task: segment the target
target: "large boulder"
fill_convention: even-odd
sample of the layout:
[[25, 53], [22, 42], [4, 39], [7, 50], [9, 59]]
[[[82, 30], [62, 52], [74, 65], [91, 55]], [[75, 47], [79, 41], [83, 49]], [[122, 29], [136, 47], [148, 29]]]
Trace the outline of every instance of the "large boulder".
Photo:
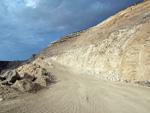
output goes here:
[[38, 84], [42, 86], [48, 86], [51, 82], [53, 78], [51, 74], [49, 72], [48, 73], [46, 69], [41, 67], [40, 65], [36, 64], [26, 64], [28, 65], [24, 65], [18, 68], [17, 67], [17, 72], [18, 72], [22, 80], [23, 79], [27, 79], [33, 82], [34, 83]]
[[41, 68], [38, 72], [38, 73], [35, 74], [36, 79], [35, 82], [36, 83], [40, 84], [42, 86], [48, 86], [51, 82], [53, 78], [52, 75], [48, 72], [47, 71], [45, 68]]
[[17, 74], [16, 70], [10, 70], [4, 73], [4, 74], [0, 76], [0, 78], [2, 81], [5, 80], [9, 83], [7, 84], [11, 84], [15, 83], [15, 81], [20, 79], [20, 77], [18, 73]]
[[35, 81], [34, 83], [40, 84], [42, 86], [48, 86], [51, 82], [51, 81], [48, 76], [43, 75], [39, 75]]
[[32, 81], [25, 79], [21, 80], [17, 80], [11, 87], [18, 89], [20, 91], [24, 92], [31, 91], [34, 87], [34, 85]]

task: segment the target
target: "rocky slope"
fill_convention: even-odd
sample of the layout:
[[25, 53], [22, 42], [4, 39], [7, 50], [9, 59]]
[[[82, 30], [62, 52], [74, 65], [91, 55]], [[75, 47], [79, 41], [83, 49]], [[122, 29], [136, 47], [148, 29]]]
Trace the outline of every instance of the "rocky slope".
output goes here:
[[[133, 82], [142, 85], [150, 86], [150, 34], [149, 30], [150, 26], [150, 1], [146, 1], [128, 8], [111, 17], [98, 25], [83, 31], [80, 31], [63, 37], [53, 42], [47, 47], [40, 51], [38, 55], [33, 55], [28, 61], [13, 61], [15, 62], [0, 61], [0, 113], [52, 113], [104, 113], [150, 113], [150, 88], [144, 87], [137, 87], [129, 84], [110, 82], [100, 79], [103, 78], [107, 80]], [[92, 77], [94, 76], [97, 76], [101, 78]], [[51, 84], [51, 87], [47, 86]]]
[[134, 5], [119, 12], [115, 15], [111, 17], [99, 24], [93, 27], [86, 30], [67, 35], [53, 42], [47, 47], [39, 52], [38, 57], [45, 57], [62, 64], [68, 66], [75, 68], [80, 68], [99, 75], [105, 77], [103, 78], [110, 79], [116, 81], [120, 80], [133, 81], [146, 81], [150, 81], [150, 29], [150, 0]]

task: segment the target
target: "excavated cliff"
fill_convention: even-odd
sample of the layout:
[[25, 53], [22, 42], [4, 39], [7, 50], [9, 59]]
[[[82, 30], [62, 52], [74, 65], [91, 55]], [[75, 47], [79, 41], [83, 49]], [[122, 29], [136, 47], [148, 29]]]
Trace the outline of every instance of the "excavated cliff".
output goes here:
[[62, 64], [68, 66], [75, 68], [78, 68], [90, 71], [96, 74], [107, 77], [109, 79], [116, 81], [119, 76], [122, 80], [135, 81], [150, 81], [150, 0], [134, 5], [119, 12], [115, 15], [111, 17], [99, 24], [91, 28], [68, 35], [61, 38], [53, 42], [47, 47], [39, 52], [38, 57], [45, 57]]

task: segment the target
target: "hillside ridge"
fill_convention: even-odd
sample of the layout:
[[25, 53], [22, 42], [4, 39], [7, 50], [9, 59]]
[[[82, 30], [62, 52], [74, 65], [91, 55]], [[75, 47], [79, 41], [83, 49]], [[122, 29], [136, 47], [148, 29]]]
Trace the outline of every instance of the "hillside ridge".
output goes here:
[[149, 72], [150, 74], [149, 64], [147, 64], [150, 60], [149, 54], [150, 34], [149, 30], [150, 26], [150, 2], [149, 0], [134, 5], [123, 10], [114, 15], [97, 25], [86, 30], [67, 35], [53, 42], [47, 47], [39, 52], [38, 56], [41, 57], [48, 58], [52, 60], [67, 66], [81, 69], [86, 70], [104, 77], [105, 78], [110, 79], [114, 81], [118, 81], [118, 76], [121, 79], [128, 81], [150, 81]]

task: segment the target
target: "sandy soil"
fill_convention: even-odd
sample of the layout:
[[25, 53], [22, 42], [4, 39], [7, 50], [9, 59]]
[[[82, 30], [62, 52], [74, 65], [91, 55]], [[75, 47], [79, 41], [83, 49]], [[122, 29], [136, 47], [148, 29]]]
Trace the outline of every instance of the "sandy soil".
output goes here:
[[146, 88], [138, 86], [134, 86], [127, 84], [115, 83], [104, 81], [94, 77], [78, 72], [75, 70], [66, 68], [66, 67], [55, 64], [55, 68], [51, 69], [49, 69], [57, 78], [57, 82], [53, 84], [49, 87], [40, 91], [37, 93], [31, 94], [24, 96], [19, 97], [15, 99], [12, 99], [8, 101], [3, 100], [5, 101], [0, 102], [0, 113], [150, 113], [150, 88]]

